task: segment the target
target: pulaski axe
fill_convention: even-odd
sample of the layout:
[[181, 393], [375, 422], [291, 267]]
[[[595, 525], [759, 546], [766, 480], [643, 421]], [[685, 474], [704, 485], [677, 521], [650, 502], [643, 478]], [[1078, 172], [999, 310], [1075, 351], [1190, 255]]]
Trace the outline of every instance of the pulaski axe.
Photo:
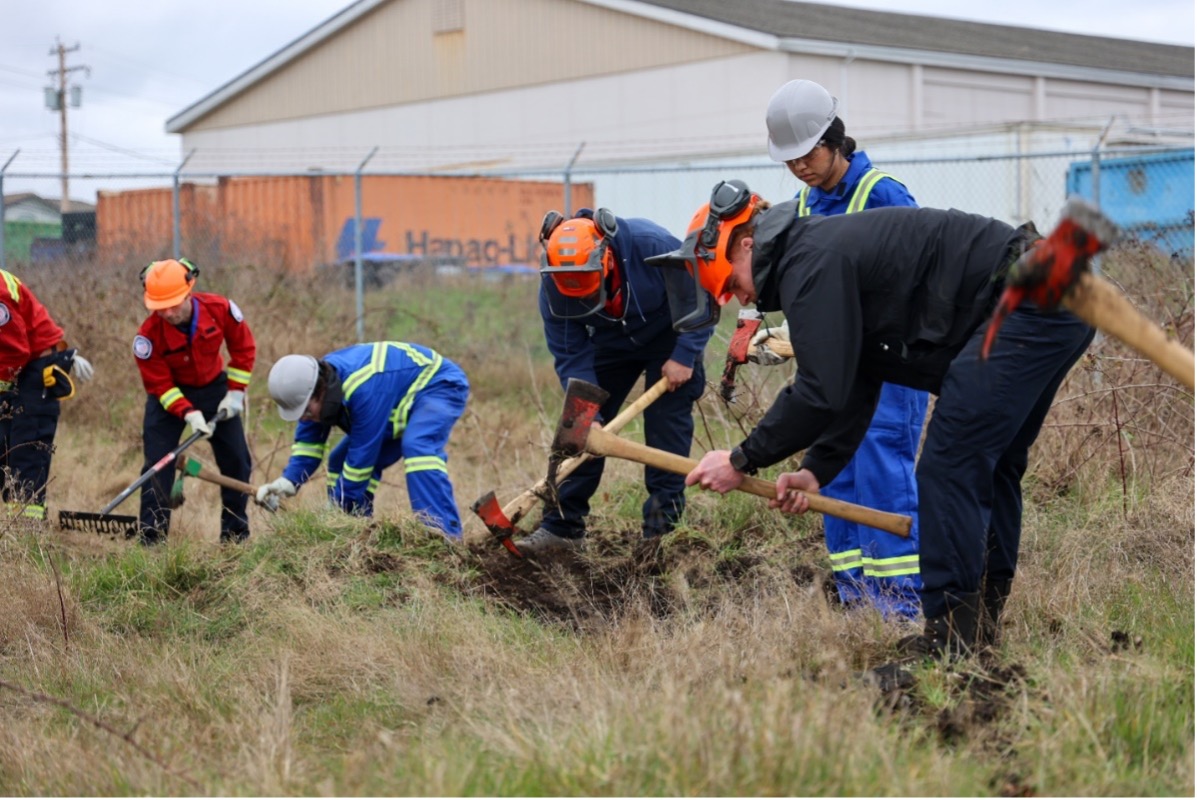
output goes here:
[[1077, 198], [1072, 198], [1066, 203], [1057, 227], [1020, 257], [1008, 274], [1005, 289], [994, 312], [982, 348], [982, 358], [987, 357], [1002, 322], [1024, 299], [1050, 310], [1062, 305], [1089, 324], [1118, 339], [1151, 360], [1190, 390], [1194, 390], [1194, 354], [1177, 341], [1168, 338], [1163, 329], [1136, 309], [1112, 283], [1088, 270], [1090, 258], [1108, 248], [1119, 236], [1118, 226], [1095, 207]]
[[[553, 442], [554, 452], [566, 455], [589, 453], [595, 456], [611, 456], [633, 461], [678, 474], [687, 474], [699, 464], [695, 460], [626, 440], [591, 424], [607, 393], [593, 384], [571, 378], [567, 387], [564, 411]], [[807, 492], [809, 507], [813, 510], [872, 527], [903, 537], [909, 537], [912, 522], [910, 517], [869, 508]], [[776, 498], [776, 483], [746, 475], [738, 490], [772, 499]]]
[[[488, 529], [513, 556], [524, 558], [512, 540], [516, 530], [515, 525], [562, 481], [593, 456], [589, 453], [580, 452], [561, 462], [561, 456], [555, 454], [550, 464], [549, 475], [501, 508], [493, 491], [488, 492], [473, 503], [472, 509], [482, 520]], [[668, 387], [668, 379], [662, 378], [605, 425], [604, 430], [616, 433], [664, 393]], [[595, 411], [590, 416], [591, 421], [605, 399], [605, 395], [594, 407]], [[593, 385], [583, 382], [587, 387]]]
[[185, 477], [192, 477], [243, 493], [250, 496], [256, 504], [256, 487], [251, 484], [229, 477], [205, 467], [202, 462], [181, 452], [177, 458], [176, 465], [178, 475], [171, 489], [170, 499], [172, 508], [180, 507], [185, 500], [183, 487]]

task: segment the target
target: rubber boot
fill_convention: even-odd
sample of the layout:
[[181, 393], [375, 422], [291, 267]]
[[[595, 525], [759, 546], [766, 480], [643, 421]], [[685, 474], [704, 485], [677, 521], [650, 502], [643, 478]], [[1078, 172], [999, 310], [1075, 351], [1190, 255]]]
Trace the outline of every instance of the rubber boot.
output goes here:
[[978, 646], [983, 650], [996, 650], [1001, 645], [1001, 624], [1003, 612], [1012, 587], [1012, 579], [993, 580], [985, 578], [981, 601], [981, 613], [979, 619]]
[[950, 661], [971, 656], [977, 647], [981, 597], [980, 591], [966, 594], [946, 596], [948, 610], [946, 614], [926, 619], [922, 636], [908, 637], [898, 643], [902, 657], [897, 661], [878, 667], [864, 674], [864, 680], [886, 692], [913, 687], [915, 679], [907, 669], [921, 661], [937, 660], [945, 657]]

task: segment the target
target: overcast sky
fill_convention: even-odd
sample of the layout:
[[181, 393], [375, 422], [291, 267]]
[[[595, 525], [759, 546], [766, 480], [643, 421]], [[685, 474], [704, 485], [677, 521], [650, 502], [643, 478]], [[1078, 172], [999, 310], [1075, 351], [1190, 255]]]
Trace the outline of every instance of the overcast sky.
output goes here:
[[[82, 107], [69, 109], [71, 172], [170, 172], [180, 159], [180, 137], [164, 133], [166, 120], [351, 4], [349, 0], [4, 0], [0, 20], [0, 167], [19, 148], [4, 185], [5, 193], [31, 190], [54, 197], [59, 193], [43, 181], [21, 180], [12, 173], [58, 171], [59, 115], [45, 109], [43, 91], [57, 62], [50, 54], [58, 37], [67, 47], [80, 46], [67, 56], [67, 66], [88, 66], [91, 73], [73, 72], [71, 82], [83, 86]], [[834, 4], [969, 19], [1090, 34], [1190, 45], [1194, 42], [1194, 4], [1192, 0], [931, 0], [837, 0]], [[86, 181], [72, 185], [72, 195], [87, 200]]]

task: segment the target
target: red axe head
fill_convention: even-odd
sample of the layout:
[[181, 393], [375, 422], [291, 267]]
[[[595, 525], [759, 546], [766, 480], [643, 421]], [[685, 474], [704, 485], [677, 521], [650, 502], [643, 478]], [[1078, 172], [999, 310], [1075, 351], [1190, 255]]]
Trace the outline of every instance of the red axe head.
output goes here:
[[748, 353], [752, 337], [758, 332], [763, 320], [763, 314], [753, 309], [740, 309], [737, 324], [730, 341], [720, 388], [720, 394], [724, 401], [730, 403], [734, 397], [736, 369], [741, 365], [747, 363]]
[[523, 555], [514, 544], [512, 537], [515, 531], [514, 524], [509, 520], [499, 504], [494, 491], [489, 491], [473, 504], [472, 509], [482, 520], [490, 532], [497, 538], [511, 554], [522, 559]]

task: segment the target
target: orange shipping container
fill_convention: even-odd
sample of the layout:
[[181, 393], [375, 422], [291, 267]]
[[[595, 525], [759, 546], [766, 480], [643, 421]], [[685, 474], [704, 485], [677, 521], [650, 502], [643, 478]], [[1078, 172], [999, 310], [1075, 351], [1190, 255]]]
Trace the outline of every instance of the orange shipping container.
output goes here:
[[[563, 185], [555, 182], [516, 181], [493, 178], [436, 176], [363, 176], [362, 181], [362, 252], [387, 253], [479, 267], [507, 264], [535, 264], [538, 258], [536, 237], [545, 211], [563, 208]], [[355, 194], [353, 176], [316, 175], [287, 177], [233, 177], [220, 179], [216, 185], [183, 184], [180, 193], [180, 230], [183, 253], [202, 262], [254, 261], [300, 272], [353, 258], [355, 242]], [[140, 262], [169, 255], [173, 240], [170, 188], [101, 193], [97, 206], [97, 240], [106, 257]], [[572, 207], [593, 206], [593, 185], [576, 183], [572, 187]]]

